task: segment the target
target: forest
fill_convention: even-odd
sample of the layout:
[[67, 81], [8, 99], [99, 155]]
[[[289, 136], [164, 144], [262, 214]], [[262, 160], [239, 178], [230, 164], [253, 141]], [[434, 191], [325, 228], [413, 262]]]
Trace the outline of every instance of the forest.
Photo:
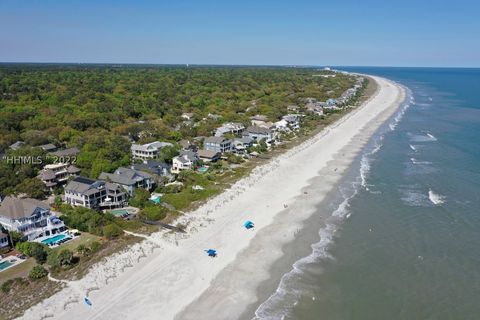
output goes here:
[[[130, 164], [130, 145], [134, 140], [142, 143], [158, 140], [174, 142], [198, 136], [208, 136], [222, 123], [229, 121], [249, 123], [249, 117], [256, 114], [266, 115], [274, 122], [287, 112], [287, 106], [293, 104], [300, 105], [304, 98], [312, 97], [321, 101], [338, 96], [353, 84], [354, 80], [351, 76], [338, 74], [329, 78], [315, 76], [325, 72], [314, 68], [270, 67], [123, 65], [0, 64], [0, 153], [22, 155], [42, 155], [42, 151], [33, 147], [48, 143], [66, 147], [78, 147], [80, 151], [76, 165], [82, 169], [82, 174], [96, 179], [102, 171], [111, 172], [120, 166]], [[41, 164], [14, 164], [3, 161], [0, 165], [0, 194], [4, 195], [17, 192], [31, 193], [41, 186], [35, 177]], [[9, 146], [18, 140], [26, 142], [26, 146], [17, 151], [9, 150]], [[184, 121], [180, 115], [193, 112], [193, 122]]]

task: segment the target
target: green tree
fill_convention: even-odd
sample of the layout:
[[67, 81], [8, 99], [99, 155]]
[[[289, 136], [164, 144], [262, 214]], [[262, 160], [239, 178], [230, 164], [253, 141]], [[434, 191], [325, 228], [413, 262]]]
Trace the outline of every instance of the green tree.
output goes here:
[[103, 235], [108, 239], [113, 239], [119, 237], [122, 233], [123, 235], [123, 231], [117, 224], [111, 223], [111, 224], [104, 226], [102, 232], [103, 230]]
[[29, 273], [29, 278], [33, 280], [37, 280], [45, 277], [48, 275], [48, 271], [43, 267], [39, 265], [37, 265], [33, 267], [33, 268]]

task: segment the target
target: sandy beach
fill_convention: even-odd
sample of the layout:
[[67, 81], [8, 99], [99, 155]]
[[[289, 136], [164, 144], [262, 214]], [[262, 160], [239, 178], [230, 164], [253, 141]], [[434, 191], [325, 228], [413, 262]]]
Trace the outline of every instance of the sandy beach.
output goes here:
[[[271, 266], [284, 254], [282, 247], [296, 237], [304, 222], [314, 214], [316, 206], [334, 189], [354, 160], [376, 130], [395, 113], [406, 95], [404, 89], [391, 81], [377, 77], [372, 77], [378, 84], [377, 92], [365, 103], [315, 136], [254, 170], [248, 177], [243, 178], [222, 194], [212, 199], [196, 210], [181, 217], [178, 222], [187, 225], [188, 234], [156, 233], [125, 251], [112, 256], [97, 265], [80, 281], [66, 283], [63, 290], [28, 310], [21, 319], [104, 319], [238, 319], [248, 307], [258, 303], [257, 291], [259, 284], [269, 278]], [[206, 256], [204, 249], [216, 248], [219, 256], [213, 259]], [[254, 230], [246, 230], [243, 226], [244, 220], [253, 220], [256, 226]], [[91, 308], [82, 302], [86, 294], [93, 303]]]

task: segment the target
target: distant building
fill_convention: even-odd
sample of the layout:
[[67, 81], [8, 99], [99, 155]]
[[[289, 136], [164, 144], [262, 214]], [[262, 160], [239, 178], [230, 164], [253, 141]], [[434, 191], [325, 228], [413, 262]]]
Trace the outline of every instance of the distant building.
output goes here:
[[59, 150], [54, 152], [50, 152], [50, 155], [57, 158], [56, 160], [60, 162], [72, 162], [73, 158], [77, 156], [79, 154], [80, 150], [75, 147], [71, 147], [73, 148], [68, 148], [63, 150]]
[[269, 129], [257, 126], [250, 126], [245, 130], [244, 135], [249, 137], [256, 141], [260, 141], [260, 140], [264, 139], [268, 141], [272, 139], [273, 135], [272, 131]]
[[222, 153], [231, 151], [231, 147], [232, 142], [231, 140], [224, 137], [209, 137], [204, 140], [204, 149], [207, 150], [218, 152]]
[[215, 135], [215, 136], [219, 137], [224, 135], [225, 134], [231, 134], [238, 135], [242, 133], [245, 128], [245, 126], [241, 123], [237, 123], [229, 122], [231, 123], [226, 123], [224, 124], [216, 130]]
[[192, 113], [183, 113], [181, 116], [181, 118], [188, 121], [193, 120], [194, 114]]
[[65, 230], [65, 226], [63, 222], [51, 213], [49, 206], [38, 200], [27, 198], [19, 198], [7, 196], [0, 204], [0, 223], [7, 231], [15, 231], [23, 233], [26, 238], [30, 241], [40, 237], [47, 236], [61, 232]]
[[49, 143], [49, 144], [42, 145], [38, 146], [38, 147], [47, 152], [53, 152], [57, 150], [57, 147], [53, 144]]
[[13, 150], [17, 150], [24, 146], [25, 144], [26, 143], [22, 141], [18, 141], [8, 147]]
[[221, 154], [219, 152], [208, 150], [198, 150], [197, 154], [198, 154], [199, 159], [205, 162], [214, 162], [220, 159]]
[[153, 159], [158, 157], [161, 149], [167, 146], [172, 146], [172, 144], [167, 142], [163, 142], [155, 141], [155, 142], [144, 144], [143, 145], [137, 144], [132, 144], [131, 149], [132, 157], [135, 159], [140, 159], [144, 160], [149, 159]]
[[151, 174], [133, 169], [129, 168], [120, 167], [113, 174], [107, 173], [101, 173], [98, 180], [101, 180], [114, 183], [120, 186], [132, 197], [136, 188], [143, 188], [148, 190], [152, 189], [154, 182], [153, 176]]
[[56, 187], [61, 185], [67, 182], [70, 177], [79, 175], [80, 169], [73, 165], [66, 163], [59, 163], [46, 165], [45, 166], [40, 173], [38, 177], [43, 181], [47, 188], [48, 188], [52, 191]]
[[70, 181], [65, 187], [65, 202], [73, 206], [80, 206], [92, 209], [104, 209], [118, 207], [122, 207], [126, 204], [127, 196], [120, 186], [113, 183], [91, 179], [83, 177], [77, 177]]

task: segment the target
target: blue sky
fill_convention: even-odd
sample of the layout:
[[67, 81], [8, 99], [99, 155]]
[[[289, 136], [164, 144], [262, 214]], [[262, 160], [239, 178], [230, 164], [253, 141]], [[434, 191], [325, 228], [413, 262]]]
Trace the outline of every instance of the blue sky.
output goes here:
[[400, 1], [306, 0], [289, 1], [275, 0], [252, 0], [231, 1], [225, 0], [117, 1], [48, 1], [0, 0], [0, 62], [83, 62], [112, 63], [151, 63], [309, 65], [437, 66], [480, 67], [480, 3], [468, 0], [446, 1], [404, 0]]

